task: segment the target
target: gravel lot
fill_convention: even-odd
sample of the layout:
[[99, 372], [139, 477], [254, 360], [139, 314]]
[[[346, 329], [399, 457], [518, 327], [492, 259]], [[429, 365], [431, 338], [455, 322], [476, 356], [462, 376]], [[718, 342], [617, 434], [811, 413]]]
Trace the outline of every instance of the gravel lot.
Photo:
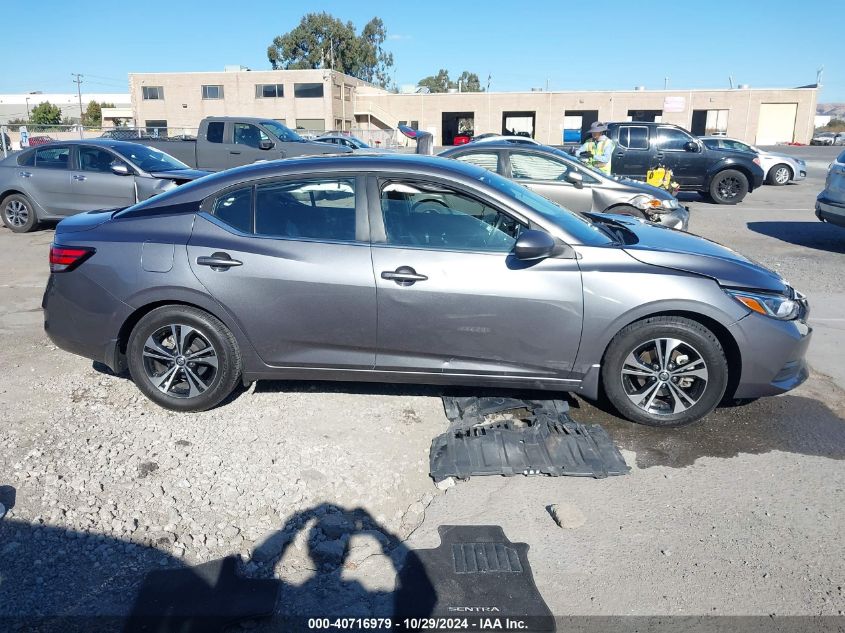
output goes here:
[[[7, 510], [0, 522], [0, 615], [127, 614], [147, 572], [239, 555], [247, 577], [276, 577], [284, 583], [277, 613], [362, 613], [389, 608], [397, 567], [407, 548], [436, 547], [439, 524], [500, 524], [512, 541], [528, 542], [538, 588], [554, 613], [564, 615], [844, 615], [841, 529], [845, 522], [845, 371], [840, 364], [845, 326], [845, 230], [818, 222], [812, 212], [814, 197], [822, 188], [824, 168], [840, 148], [788, 148], [810, 160], [810, 179], [795, 185], [761, 188], [736, 207], [720, 207], [687, 195], [692, 211], [691, 230], [730, 246], [782, 272], [810, 298], [815, 336], [808, 358], [815, 371], [807, 383], [791, 394], [722, 410], [688, 429], [658, 430], [630, 425], [582, 401], [573, 401], [575, 419], [603, 423], [618, 442], [633, 469], [630, 475], [605, 480], [478, 477], [441, 492], [427, 476], [429, 444], [446, 426], [437, 388], [262, 381], [211, 412], [187, 415], [165, 412], [141, 397], [130, 381], [55, 348], [43, 334], [40, 301], [46, 278], [51, 229], [20, 236], [0, 228], [0, 409], [0, 500]], [[546, 509], [552, 503], [568, 514], [567, 528], [557, 527]]]

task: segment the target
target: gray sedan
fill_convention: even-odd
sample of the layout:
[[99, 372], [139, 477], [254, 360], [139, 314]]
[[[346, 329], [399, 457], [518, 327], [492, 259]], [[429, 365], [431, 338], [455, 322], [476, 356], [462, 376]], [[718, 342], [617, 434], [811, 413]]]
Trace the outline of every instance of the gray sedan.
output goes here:
[[495, 173], [457, 161], [411, 155], [351, 155], [267, 162], [214, 174], [118, 212], [78, 214], [59, 223], [50, 255], [51, 273], [43, 301], [46, 333], [60, 348], [100, 361], [118, 372], [127, 367], [137, 387], [159, 406], [193, 412], [219, 405], [239, 384], [264, 379], [337, 380], [569, 390], [595, 399], [602, 390], [625, 418], [646, 424], [675, 425], [691, 422], [711, 412], [724, 397], [747, 398], [778, 394], [796, 387], [808, 377], [804, 356], [810, 337], [805, 299], [775, 273], [718, 244], [631, 217], [573, 213]]
[[161, 151], [135, 143], [106, 139], [50, 143], [17, 153], [0, 162], [0, 210], [4, 224], [14, 232], [26, 232], [35, 229], [40, 221], [60, 219], [81, 212], [106, 208], [124, 208], [209, 173], [191, 168]]
[[679, 204], [677, 199], [666, 191], [640, 182], [608, 175], [585, 165], [559, 149], [542, 145], [526, 146], [492, 139], [481, 143], [472, 143], [440, 152], [440, 156], [474, 164], [512, 179], [570, 210], [580, 212], [599, 212], [638, 217], [675, 229], [684, 230], [688, 228], [689, 212]]

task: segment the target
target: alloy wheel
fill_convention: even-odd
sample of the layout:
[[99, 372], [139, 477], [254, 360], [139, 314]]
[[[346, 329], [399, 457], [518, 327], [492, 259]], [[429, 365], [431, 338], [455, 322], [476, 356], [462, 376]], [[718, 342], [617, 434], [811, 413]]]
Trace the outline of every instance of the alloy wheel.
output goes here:
[[775, 181], [779, 184], [784, 184], [788, 182], [790, 174], [788, 167], [780, 167], [775, 173]]
[[656, 338], [640, 344], [627, 355], [621, 370], [621, 380], [626, 395], [632, 403], [645, 412], [654, 415], [668, 415], [682, 413], [694, 406], [701, 398], [706, 390], [709, 376], [707, 365], [702, 356], [694, 347], [679, 339], [671, 338]]
[[718, 189], [720, 196], [724, 199], [732, 199], [737, 197], [741, 189], [741, 185], [739, 179], [733, 176], [728, 176], [721, 179], [718, 185]]
[[15, 199], [8, 202], [4, 210], [5, 215], [8, 222], [11, 226], [22, 227], [29, 221], [29, 211], [25, 204], [19, 200]]
[[158, 390], [169, 396], [179, 398], [192, 398], [202, 394], [212, 387], [218, 375], [218, 353], [207, 337], [193, 327], [183, 324], [171, 324], [159, 328], [147, 338], [142, 351], [143, 365], [147, 377]]

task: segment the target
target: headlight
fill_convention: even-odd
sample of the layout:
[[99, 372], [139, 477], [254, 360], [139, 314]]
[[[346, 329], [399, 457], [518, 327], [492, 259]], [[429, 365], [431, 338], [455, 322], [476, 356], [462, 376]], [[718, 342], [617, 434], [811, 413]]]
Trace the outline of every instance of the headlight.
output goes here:
[[678, 208], [678, 201], [674, 198], [666, 200], [661, 200], [650, 195], [642, 194], [633, 198], [630, 202], [631, 205], [643, 210], [650, 211], [654, 213], [662, 213], [666, 211]]
[[756, 293], [731, 289], [726, 289], [726, 292], [748, 308], [760, 314], [781, 320], [793, 320], [799, 316], [801, 309], [799, 302], [783, 295], [772, 294]]

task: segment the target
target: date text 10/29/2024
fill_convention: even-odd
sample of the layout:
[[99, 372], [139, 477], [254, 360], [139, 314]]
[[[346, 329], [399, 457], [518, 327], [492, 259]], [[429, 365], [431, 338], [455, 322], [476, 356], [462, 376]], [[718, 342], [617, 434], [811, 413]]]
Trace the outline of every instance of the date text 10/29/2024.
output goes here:
[[[359, 630], [363, 629], [382, 630], [427, 631], [526, 631], [534, 630], [527, 618], [497, 617], [433, 618], [408, 618], [395, 620], [388, 618], [308, 618], [308, 628], [314, 630]], [[539, 630], [547, 629], [547, 626], [540, 625]]]

